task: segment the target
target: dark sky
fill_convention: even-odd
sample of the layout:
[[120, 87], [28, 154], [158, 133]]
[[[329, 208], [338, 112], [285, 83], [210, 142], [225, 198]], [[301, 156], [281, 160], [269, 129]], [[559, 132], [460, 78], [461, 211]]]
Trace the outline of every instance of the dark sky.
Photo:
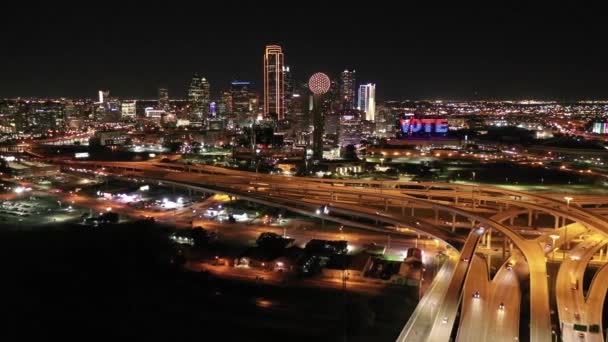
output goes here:
[[222, 1], [227, 5], [209, 5], [201, 0], [198, 4], [163, 1], [161, 6], [151, 2], [140, 6], [104, 1], [93, 2], [86, 6], [38, 5], [19, 8], [5, 8], [0, 15], [0, 97], [33, 96], [96, 97], [96, 89], [107, 88], [117, 97], [155, 97], [157, 86], [168, 85], [171, 97], [184, 97], [186, 87], [193, 72], [198, 71], [209, 79], [214, 93], [227, 87], [231, 79], [251, 80], [259, 86], [262, 75], [261, 59], [265, 44], [277, 43], [283, 46], [287, 65], [291, 66], [297, 80], [305, 81], [313, 71], [326, 71], [333, 77], [346, 67], [356, 67], [359, 82], [376, 82], [379, 99], [501, 99], [541, 98], [562, 100], [585, 99], [608, 99], [608, 25], [601, 9], [577, 6], [559, 7], [559, 2], [553, 2], [551, 7], [533, 7], [504, 2], [503, 6], [483, 8], [470, 6], [444, 7], [439, 3], [414, 7], [405, 2], [363, 1], [369, 5], [358, 5], [353, 1], [340, 5], [325, 2], [273, 3], [261, 8], [259, 4], [241, 5], [233, 1]]

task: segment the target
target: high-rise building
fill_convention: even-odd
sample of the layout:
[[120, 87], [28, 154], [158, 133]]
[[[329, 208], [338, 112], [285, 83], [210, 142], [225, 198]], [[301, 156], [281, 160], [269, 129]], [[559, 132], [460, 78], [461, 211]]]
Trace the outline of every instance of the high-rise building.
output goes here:
[[210, 85], [206, 78], [202, 77], [195, 73], [192, 78], [188, 91], [188, 100], [190, 104], [190, 112], [200, 119], [204, 119], [205, 116], [209, 113], [210, 97]]
[[376, 86], [372, 83], [364, 84], [359, 86], [359, 93], [358, 104], [357, 109], [363, 111], [365, 114], [365, 120], [370, 121], [375, 121], [375, 110], [376, 106], [375, 99], [375, 90]]
[[210, 83], [203, 77], [201, 81], [202, 91], [202, 97], [203, 113], [208, 116], [210, 112], [211, 96]]
[[121, 104], [121, 113], [122, 117], [127, 117], [134, 118], [136, 115], [136, 101], [123, 101]]
[[287, 119], [289, 115], [291, 108], [291, 104], [294, 93], [294, 86], [292, 74], [289, 66], [283, 66], [283, 77], [285, 84], [285, 114]]
[[221, 96], [221, 100], [219, 105], [218, 108], [218, 113], [223, 116], [223, 115], [230, 114], [233, 112], [232, 98], [232, 94], [231, 91], [223, 91]]
[[252, 106], [252, 101], [253, 96], [250, 91], [251, 83], [246, 81], [232, 81], [230, 91], [231, 105], [233, 120], [235, 124], [245, 124], [253, 121], [253, 113], [254, 109]]
[[166, 112], [169, 108], [169, 98], [168, 89], [162, 87], [158, 89], [158, 109], [165, 110]]
[[283, 73], [284, 61], [284, 55], [280, 46], [276, 45], [267, 45], [263, 59], [264, 67], [264, 116], [269, 117], [273, 117], [277, 120], [283, 120], [285, 117], [285, 74]]
[[109, 90], [99, 90], [98, 94], [99, 98], [98, 101], [100, 103], [104, 103], [107, 99], [109, 96]]
[[350, 70], [346, 69], [341, 73], [340, 82], [340, 100], [342, 105], [342, 109], [354, 109], [355, 105], [356, 97], [356, 75], [355, 70]]

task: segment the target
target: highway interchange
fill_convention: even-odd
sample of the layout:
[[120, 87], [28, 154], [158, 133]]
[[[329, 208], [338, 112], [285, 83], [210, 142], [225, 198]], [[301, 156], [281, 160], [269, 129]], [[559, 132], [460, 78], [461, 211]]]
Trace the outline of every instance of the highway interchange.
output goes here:
[[[484, 186], [456, 184], [284, 177], [212, 167], [155, 162], [78, 162], [62, 161], [65, 168], [86, 168], [100, 170], [109, 175], [125, 178], [133, 177], [157, 181], [169, 186], [180, 186], [195, 191], [225, 194], [356, 227], [395, 234], [420, 234], [440, 239], [450, 246], [449, 256], [396, 341], [446, 341], [455, 336], [458, 341], [480, 341], [492, 339], [511, 341], [520, 339], [522, 298], [529, 298], [529, 330], [526, 334], [531, 341], [553, 341], [559, 326], [562, 341], [603, 341], [602, 311], [608, 285], [608, 268], [600, 266], [607, 260], [600, 260], [608, 238], [608, 222], [604, 216], [607, 212], [608, 196], [577, 196], [576, 200], [559, 194], [535, 194]], [[586, 299], [583, 291], [582, 276], [592, 259], [600, 268], [591, 284]], [[554, 289], [550, 289], [547, 267], [548, 259], [561, 262]], [[558, 317], [551, 316], [550, 296], [554, 292], [556, 297]], [[503, 260], [491, 279], [492, 258]], [[529, 281], [529, 296], [523, 295], [525, 281]], [[494, 256], [497, 247], [503, 254]], [[318, 208], [329, 208], [327, 213]]]

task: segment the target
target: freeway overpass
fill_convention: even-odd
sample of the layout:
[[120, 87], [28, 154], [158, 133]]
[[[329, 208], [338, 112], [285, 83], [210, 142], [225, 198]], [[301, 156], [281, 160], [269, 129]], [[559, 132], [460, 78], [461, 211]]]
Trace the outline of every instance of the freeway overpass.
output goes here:
[[[284, 203], [293, 210], [301, 210], [312, 216], [318, 215], [312, 211], [325, 203], [330, 206], [332, 214], [318, 217], [324, 219], [345, 220], [344, 215], [385, 223], [392, 226], [403, 227], [434, 236], [455, 245], [463, 228], [462, 224], [456, 226], [456, 218], [464, 219], [471, 223], [469, 229], [483, 227], [486, 241], [491, 241], [492, 232], [501, 234], [505, 247], [509, 241], [521, 252], [530, 280], [530, 307], [532, 319], [530, 323], [530, 338], [535, 341], [549, 341], [551, 337], [549, 298], [545, 255], [556, 246], [556, 241], [549, 242], [549, 233], [541, 233], [540, 238], [532, 240], [525, 238], [519, 230], [513, 229], [512, 219], [523, 215], [528, 217], [528, 225], [532, 226], [533, 217], [537, 215], [548, 215], [555, 218], [554, 229], [574, 223], [603, 235], [608, 235], [608, 224], [605, 218], [591, 209], [573, 205], [558, 198], [484, 186], [476, 186], [442, 183], [390, 182], [359, 180], [329, 180], [314, 178], [300, 178], [266, 175], [212, 167], [149, 162], [65, 162], [66, 167], [100, 169], [123, 176], [143, 177], [179, 185], [199, 187], [207, 191], [227, 193], [273, 205]], [[442, 298], [449, 299], [443, 307], [432, 310], [428, 318], [433, 322], [423, 335], [429, 340], [440, 340], [450, 337], [459, 305], [457, 299], [462, 293], [464, 275], [478, 277], [479, 267], [470, 267], [470, 261], [478, 259], [465, 257], [449, 263], [441, 279], [445, 284], [434, 283], [429, 293], [438, 293]], [[476, 249], [465, 242], [464, 255], [471, 255]], [[513, 286], [518, 279], [501, 275], [499, 279], [508, 279], [508, 286]], [[564, 231], [563, 240], [569, 240], [575, 234]], [[448, 216], [452, 219], [447, 225], [439, 218]], [[422, 331], [407, 326], [403, 331]], [[413, 317], [424, 317], [422, 309]], [[465, 336], [466, 332], [461, 331], [458, 336]], [[430, 301], [423, 298], [421, 305]]]

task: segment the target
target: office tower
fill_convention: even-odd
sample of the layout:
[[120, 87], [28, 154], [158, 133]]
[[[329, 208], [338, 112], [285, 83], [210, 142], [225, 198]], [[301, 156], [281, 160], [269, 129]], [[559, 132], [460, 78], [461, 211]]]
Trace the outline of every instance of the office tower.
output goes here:
[[246, 81], [232, 81], [230, 90], [231, 106], [231, 111], [234, 124], [244, 124], [251, 123], [254, 119], [252, 114], [255, 108], [252, 107], [252, 95], [250, 91], [251, 83]]
[[210, 95], [210, 85], [206, 78], [202, 77], [195, 73], [192, 78], [188, 91], [188, 100], [190, 104], [190, 113], [194, 115], [197, 119], [204, 120], [206, 115], [209, 113]]
[[210, 84], [207, 79], [203, 77], [201, 81], [202, 94], [202, 98], [203, 114], [206, 116], [208, 116], [210, 112], [211, 97]]
[[319, 72], [312, 75], [308, 82], [308, 86], [313, 95], [313, 106], [312, 111], [314, 128], [313, 135], [313, 158], [320, 161], [323, 157], [323, 146], [324, 122], [323, 109], [324, 95], [329, 91], [331, 84], [329, 77], [323, 73]]
[[166, 88], [162, 88], [162, 87], [158, 89], [158, 109], [168, 111], [169, 109], [169, 98], [168, 89]]
[[375, 99], [375, 84], [371, 83], [367, 83], [369, 84], [360, 85], [359, 89], [359, 93], [358, 104], [357, 109], [363, 111], [365, 114], [365, 120], [370, 121], [375, 121], [375, 106], [376, 108]]
[[284, 56], [281, 47], [276, 45], [267, 45], [263, 59], [264, 67], [264, 73], [263, 77], [264, 81], [264, 117], [272, 117], [278, 120], [283, 120], [285, 116], [285, 82], [283, 70], [284, 62]]
[[224, 116], [227, 114], [232, 114], [233, 110], [232, 98], [232, 94], [231, 91], [223, 91], [221, 95], [221, 98], [220, 103], [218, 106], [218, 111], [219, 115]]
[[341, 73], [340, 82], [340, 100], [342, 105], [342, 109], [354, 109], [355, 105], [356, 97], [356, 75], [355, 70], [351, 71], [347, 69]]
[[284, 111], [285, 109], [285, 118], [289, 119], [288, 118], [291, 108], [291, 104], [294, 93], [294, 85], [291, 71], [289, 66], [283, 66], [283, 78], [285, 82], [285, 98], [284, 102], [285, 106]]
[[136, 114], [136, 101], [123, 101], [121, 104], [121, 113], [122, 117], [135, 118]]
[[109, 90], [99, 90], [98, 95], [98, 102], [100, 103], [104, 103], [109, 96]]

